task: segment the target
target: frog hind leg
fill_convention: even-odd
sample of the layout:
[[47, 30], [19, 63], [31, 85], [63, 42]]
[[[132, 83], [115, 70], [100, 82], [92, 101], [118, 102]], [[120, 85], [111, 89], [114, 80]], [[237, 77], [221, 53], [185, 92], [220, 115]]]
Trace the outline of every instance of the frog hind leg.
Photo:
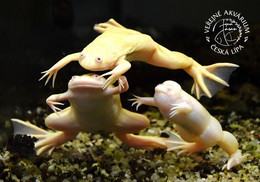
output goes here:
[[183, 153], [188, 153], [188, 155], [189, 155], [193, 153], [203, 151], [206, 147], [203, 143], [202, 141], [192, 142], [192, 143], [184, 141], [179, 135], [171, 131], [166, 131], [168, 132], [163, 132], [161, 133], [166, 133], [170, 137], [166, 139], [167, 149], [167, 151], [174, 151], [179, 155]]
[[107, 28], [113, 27], [122, 28], [126, 28], [120, 24], [113, 19], [112, 18], [110, 19], [106, 22], [97, 24], [94, 25], [94, 30], [100, 33], [101, 33], [105, 32]]
[[234, 154], [232, 154], [230, 158], [227, 163], [228, 164], [225, 164], [222, 168], [223, 171], [226, 167], [227, 169], [228, 170], [235, 166], [239, 165], [245, 161], [246, 161], [246, 160], [249, 155], [249, 154], [242, 155], [241, 152], [241, 150], [237, 150]]
[[228, 168], [227, 169], [227, 170], [231, 169], [233, 167], [238, 165], [242, 163], [246, 160], [249, 155], [249, 154], [242, 155], [241, 152], [242, 151], [238, 149], [238, 143], [235, 137], [230, 132], [224, 131], [223, 132], [223, 137], [218, 143], [218, 144], [223, 150], [229, 154], [230, 158], [227, 163], [227, 164], [224, 165], [222, 169]]
[[40, 137], [38, 141], [35, 143], [36, 153], [38, 155], [42, 154], [43, 153], [47, 153], [47, 155], [50, 155], [55, 148], [65, 143], [74, 138], [78, 135], [79, 132], [74, 132], [76, 131], [71, 132], [63, 131], [59, 131], [55, 132], [50, 132], [46, 135]]
[[131, 147], [142, 149], [144, 149], [167, 148], [164, 137], [150, 136], [146, 136], [131, 134], [133, 133], [137, 133], [141, 130], [149, 127], [150, 126], [150, 122], [148, 118], [144, 115], [126, 110], [127, 109], [122, 109], [118, 118], [117, 124], [113, 130], [113, 131], [117, 137], [118, 138], [127, 145]]
[[123, 142], [129, 146], [132, 147], [140, 149], [148, 149], [152, 150], [156, 148], [161, 148], [166, 149], [167, 147], [165, 140], [163, 137], [151, 136], [144, 136], [131, 134], [123, 133], [115, 133], [116, 136]]
[[12, 118], [14, 119], [11, 119], [13, 127], [13, 133], [14, 135], [18, 134], [25, 135], [35, 136], [48, 134], [49, 132], [32, 124], [29, 122], [21, 121], [23, 120]]
[[207, 66], [202, 66], [196, 62], [194, 61], [193, 65], [189, 68], [184, 70], [194, 78], [194, 83], [191, 90], [191, 93], [196, 95], [198, 99], [202, 96], [205, 95], [211, 98], [214, 94], [224, 87], [229, 86], [228, 84], [229, 78], [232, 72], [239, 66], [235, 64], [229, 63], [218, 63]]
[[198, 99], [203, 95], [211, 97], [219, 90], [225, 86], [228, 86], [228, 82], [230, 75], [238, 66], [238, 65], [230, 63], [218, 63], [207, 66], [202, 66], [192, 58], [185, 55], [185, 54], [175, 51], [171, 51], [160, 45], [156, 43], [154, 43], [152, 39], [146, 39], [150, 46], [150, 50], [155, 50], [152, 51], [152, 55], [146, 62], [155, 66], [164, 67], [170, 69], [184, 69], [194, 80], [194, 84], [191, 91], [196, 95]]
[[18, 119], [11, 119], [13, 125], [14, 131], [14, 135], [19, 134], [29, 135], [29, 136], [37, 138], [38, 140], [35, 144], [36, 154], [39, 155], [43, 153], [47, 153], [47, 155], [50, 155], [55, 148], [63, 144], [69, 140], [75, 137], [78, 133], [79, 132], [68, 132], [62, 131], [54, 132], [50, 132], [40, 128], [28, 122], [23, 121]]

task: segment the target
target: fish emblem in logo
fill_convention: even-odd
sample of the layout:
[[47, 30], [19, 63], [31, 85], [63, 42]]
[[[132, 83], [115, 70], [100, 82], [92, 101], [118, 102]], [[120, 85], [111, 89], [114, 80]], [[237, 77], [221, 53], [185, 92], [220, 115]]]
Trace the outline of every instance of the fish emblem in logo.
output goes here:
[[216, 22], [213, 27], [212, 30], [213, 32], [217, 33], [214, 38], [215, 42], [222, 46], [234, 46], [240, 40], [242, 36], [242, 32], [241, 27], [236, 21], [229, 18], [225, 18], [227, 19], [222, 19]]

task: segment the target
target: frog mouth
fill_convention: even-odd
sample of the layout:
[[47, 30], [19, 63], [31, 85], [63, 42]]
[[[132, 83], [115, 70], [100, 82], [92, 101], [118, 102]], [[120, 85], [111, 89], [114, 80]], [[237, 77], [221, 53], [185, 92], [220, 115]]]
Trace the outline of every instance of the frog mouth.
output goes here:
[[75, 88], [102, 88], [103, 85], [102, 84], [98, 85], [84, 84], [79, 84], [75, 85], [70, 85], [70, 88], [74, 89]]

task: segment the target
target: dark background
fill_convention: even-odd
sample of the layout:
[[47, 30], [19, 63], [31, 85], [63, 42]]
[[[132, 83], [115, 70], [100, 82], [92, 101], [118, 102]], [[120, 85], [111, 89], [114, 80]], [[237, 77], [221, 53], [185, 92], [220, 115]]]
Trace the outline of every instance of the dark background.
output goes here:
[[[154, 40], [171, 50], [178, 51], [190, 56], [203, 65], [212, 64], [218, 62], [230, 62], [241, 65], [231, 76], [228, 95], [237, 95], [243, 87], [245, 91], [252, 90], [259, 95], [259, 74], [260, 64], [259, 59], [260, 27], [259, 0], [243, 1], [228, 1], [224, 0], [212, 1], [148, 0], [115, 0], [111, 1], [105, 0], [79, 0], [75, 1], [69, 0], [10, 0], [1, 2], [0, 11], [0, 101], [0, 123], [12, 117], [22, 117], [21, 119], [31, 119], [28, 115], [38, 107], [47, 107], [44, 100], [52, 94], [67, 91], [67, 83], [71, 77], [76, 74], [81, 75], [90, 71], [85, 70], [76, 62], [71, 63], [59, 71], [54, 90], [50, 84], [44, 87], [44, 81], [37, 81], [41, 76], [41, 72], [47, 70], [59, 60], [69, 54], [80, 51], [92, 41], [98, 34], [93, 29], [94, 24], [106, 21], [112, 17], [121, 24], [129, 28], [136, 29], [152, 36]], [[227, 10], [239, 11], [250, 25], [250, 37], [243, 50], [237, 54], [230, 56], [222, 56], [212, 51], [206, 41], [203, 33], [205, 22], [210, 16], [219, 10]], [[155, 85], [168, 79], [178, 81], [188, 93], [192, 84], [192, 79], [183, 70], [170, 70], [162, 68], [157, 68], [141, 62], [134, 62], [131, 69], [126, 73], [130, 86], [129, 91], [123, 95], [122, 102], [125, 107], [129, 108], [131, 103], [125, 99], [132, 98], [132, 94], [141, 95], [153, 94]], [[247, 101], [253, 105], [240, 110], [237, 106], [233, 108], [239, 112], [254, 114], [254, 109], [259, 108], [259, 103], [251, 101], [255, 93], [249, 93], [253, 96], [246, 97]], [[201, 102], [212, 106], [220, 103], [215, 99], [202, 98]], [[243, 105], [238, 101], [242, 98], [233, 99], [231, 106]], [[47, 115], [52, 111], [48, 110]]]

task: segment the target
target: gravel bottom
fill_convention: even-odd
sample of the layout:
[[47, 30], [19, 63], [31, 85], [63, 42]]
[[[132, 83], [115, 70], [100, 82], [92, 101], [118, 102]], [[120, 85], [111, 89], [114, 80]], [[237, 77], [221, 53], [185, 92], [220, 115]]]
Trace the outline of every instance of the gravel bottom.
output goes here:
[[[246, 162], [229, 170], [222, 170], [222, 166], [227, 162], [228, 156], [220, 147], [215, 146], [200, 153], [193, 154], [189, 156], [183, 154], [179, 156], [174, 152], [166, 152], [165, 150], [157, 149], [152, 151], [130, 148], [124, 144], [112, 134], [100, 132], [90, 133], [81, 133], [73, 140], [55, 149], [51, 156], [36, 156], [33, 147], [33, 139], [25, 136], [17, 136], [9, 139], [8, 144], [0, 151], [0, 182], [5, 181], [35, 181], [39, 182], [44, 181], [48, 182], [57, 181], [65, 182], [70, 181], [100, 181], [104, 182], [109, 181], [121, 181], [125, 182], [136, 181], [154, 181], [158, 182], [171, 181], [224, 181], [222, 182], [230, 181], [234, 182], [245, 181], [258, 181], [260, 178], [259, 166], [260, 150], [259, 140], [260, 134], [259, 118], [243, 118], [232, 111], [228, 116], [221, 115], [215, 116], [221, 123], [224, 130], [231, 131], [239, 141], [239, 147], [244, 155], [246, 153], [250, 154]], [[151, 120], [151, 127], [140, 132], [140, 135], [152, 135], [159, 136], [161, 131], [173, 130], [173, 125], [162, 117], [156, 110], [152, 110], [145, 113]]]

